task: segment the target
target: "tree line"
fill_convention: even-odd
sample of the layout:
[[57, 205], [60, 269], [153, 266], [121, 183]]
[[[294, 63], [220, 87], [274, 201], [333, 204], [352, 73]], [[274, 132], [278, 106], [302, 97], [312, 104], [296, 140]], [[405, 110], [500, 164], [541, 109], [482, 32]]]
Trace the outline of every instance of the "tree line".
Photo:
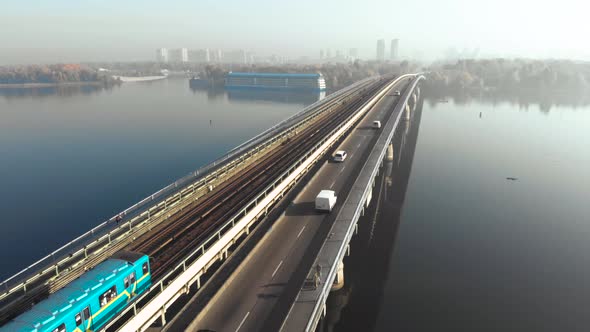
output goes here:
[[90, 65], [97, 67], [109, 68], [111, 74], [126, 76], [148, 76], [161, 74], [162, 70], [168, 70], [172, 76], [182, 73], [190, 77], [194, 76], [208, 81], [210, 86], [223, 86], [225, 77], [230, 71], [239, 72], [295, 73], [322, 73], [329, 89], [338, 89], [368, 77], [380, 74], [404, 73], [418, 70], [418, 65], [407, 61], [390, 63], [384, 63], [373, 61], [358, 61], [343, 63], [327, 63], [314, 65], [289, 63], [277, 65], [265, 64], [242, 64], [208, 63], [166, 63], [144, 62], [108, 63], [95, 63]]
[[232, 65], [234, 66], [208, 64], [197, 74], [202, 78], [208, 79], [218, 85], [223, 84], [225, 76], [229, 71], [242, 72], [286, 73], [321, 73], [325, 79], [328, 89], [332, 90], [336, 90], [368, 77], [379, 75], [396, 73], [401, 74], [417, 70], [417, 66], [406, 61], [399, 63], [366, 62], [357, 60], [357, 61], [346, 63], [329, 63], [313, 65], [292, 64], [272, 65], [262, 65], [258, 64], [246, 65]]
[[52, 84], [67, 83], [90, 82], [111, 83], [115, 81], [109, 76], [100, 73], [96, 70], [90, 67], [76, 64], [56, 64], [52, 65], [38, 65], [16, 66], [10, 66], [0, 67], [0, 84]]
[[554, 91], [565, 92], [586, 92], [590, 90], [590, 63], [564, 60], [489, 59], [483, 60], [459, 60], [453, 63], [436, 63], [425, 69], [428, 73], [427, 87], [440, 91], [483, 90], [497, 91], [542, 92]]

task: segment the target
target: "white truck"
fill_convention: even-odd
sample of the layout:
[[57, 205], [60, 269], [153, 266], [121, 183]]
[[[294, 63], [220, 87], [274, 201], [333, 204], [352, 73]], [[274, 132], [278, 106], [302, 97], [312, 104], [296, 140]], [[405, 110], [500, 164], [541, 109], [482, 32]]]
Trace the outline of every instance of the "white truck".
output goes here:
[[331, 212], [332, 209], [336, 203], [337, 197], [334, 191], [330, 190], [322, 190], [317, 196], [315, 200], [315, 206], [316, 210], [320, 211], [324, 211]]

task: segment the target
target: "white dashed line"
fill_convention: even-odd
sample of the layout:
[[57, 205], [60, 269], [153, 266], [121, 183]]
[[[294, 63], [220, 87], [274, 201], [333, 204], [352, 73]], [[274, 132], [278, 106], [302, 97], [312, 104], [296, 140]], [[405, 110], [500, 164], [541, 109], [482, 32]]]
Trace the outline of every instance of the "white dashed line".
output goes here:
[[247, 312], [246, 314], [239, 325], [235, 331], [236, 332], [238, 332], [244, 323], [248, 316], [250, 312]]
[[282, 264], [284, 262], [281, 260], [277, 267], [275, 269], [271, 277], [274, 277], [276, 273]]
[[303, 226], [303, 227], [300, 231], [297, 236], [297, 238], [301, 235], [304, 230], [306, 226]]

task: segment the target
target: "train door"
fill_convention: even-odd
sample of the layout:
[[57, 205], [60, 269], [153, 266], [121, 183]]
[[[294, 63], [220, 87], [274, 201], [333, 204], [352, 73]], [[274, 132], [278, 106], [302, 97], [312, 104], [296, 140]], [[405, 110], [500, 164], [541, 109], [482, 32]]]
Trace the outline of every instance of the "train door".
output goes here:
[[91, 315], [90, 308], [91, 307], [87, 306], [80, 312], [75, 315], [75, 321], [77, 328], [78, 328], [83, 331], [87, 331], [92, 329], [91, 326], [92, 322], [91, 319]]

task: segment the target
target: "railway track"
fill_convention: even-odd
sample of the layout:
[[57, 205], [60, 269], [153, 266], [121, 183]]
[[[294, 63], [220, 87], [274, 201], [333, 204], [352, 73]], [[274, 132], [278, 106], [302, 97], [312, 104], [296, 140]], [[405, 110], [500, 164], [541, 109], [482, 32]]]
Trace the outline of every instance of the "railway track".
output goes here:
[[145, 253], [153, 257], [152, 270], [153, 276], [156, 280], [166, 272], [170, 266], [175, 265], [192, 249], [201, 243], [217, 230], [219, 226], [251, 201], [261, 189], [265, 187], [284, 171], [320, 140], [327, 133], [352, 114], [380, 88], [384, 85], [384, 80], [373, 85], [360, 97], [356, 100], [340, 107], [337, 111], [324, 114], [312, 125], [296, 134], [289, 143], [278, 148], [264, 157], [256, 163], [215, 191], [195, 208], [185, 213], [173, 222], [163, 226], [151, 237], [132, 245], [128, 249]]
[[[287, 143], [274, 148], [254, 163], [248, 166], [242, 171], [229, 177], [222, 182], [210, 193], [194, 201], [171, 216], [170, 220], [150, 228], [149, 232], [140, 236], [129, 245], [119, 243], [102, 252], [100, 256], [90, 257], [80, 266], [60, 277], [29, 291], [21, 299], [0, 308], [0, 326], [75, 279], [85, 271], [84, 267], [93, 266], [101, 262], [109, 252], [126, 248], [146, 253], [154, 259], [152, 269], [157, 280], [168, 268], [181, 259], [192, 246], [204, 240], [228, 217], [237, 211], [277, 174], [297, 158], [309, 147], [322, 137], [317, 134], [334, 127], [339, 119], [344, 118], [353, 111], [382, 84], [371, 83], [362, 87], [361, 92], [362, 96], [355, 101], [348, 104], [342, 102], [352, 99], [359, 94], [358, 89], [321, 106], [317, 117], [312, 124], [306, 125]], [[328, 119], [335, 112], [343, 113]], [[338, 106], [334, 111], [324, 112]]]
[[[256, 164], [249, 167], [241, 171], [239, 176], [230, 177], [231, 181], [226, 181], [218, 185], [213, 192], [175, 214], [174, 219], [153, 229], [150, 233], [158, 235], [149, 237], [144, 237], [135, 241], [127, 249], [146, 253], [153, 257], [157, 255], [161, 249], [181, 235], [193, 225], [201, 220], [220, 207], [235, 195], [236, 191], [243, 190], [246, 185], [252, 181], [250, 177], [257, 178], [261, 175], [255, 172], [258, 164], [272, 162], [272, 158], [276, 158], [277, 150], [284, 152], [286, 146], [279, 146], [258, 160]], [[316, 125], [310, 127], [313, 129], [329, 115], [326, 113], [321, 115], [314, 121]], [[309, 127], [300, 130], [296, 136], [306, 135], [310, 131]], [[330, 108], [337, 104], [341, 103], [339, 100], [324, 106], [324, 108]], [[243, 178], [249, 179], [244, 183]]]

